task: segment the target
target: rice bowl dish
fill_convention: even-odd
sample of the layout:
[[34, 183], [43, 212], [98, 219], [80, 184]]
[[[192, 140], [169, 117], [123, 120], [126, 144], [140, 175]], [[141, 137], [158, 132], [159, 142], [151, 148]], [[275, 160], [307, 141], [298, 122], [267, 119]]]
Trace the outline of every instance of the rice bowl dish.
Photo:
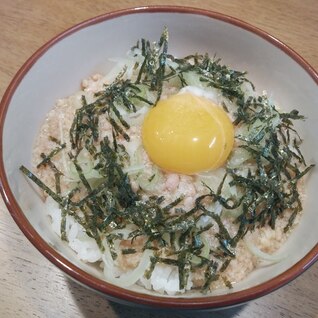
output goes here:
[[[222, 308], [244, 303], [281, 287], [306, 270], [318, 258], [315, 210], [315, 196], [317, 185], [317, 170], [310, 167], [316, 160], [317, 111], [311, 102], [317, 100], [318, 75], [300, 56], [278, 40], [262, 31], [239, 20], [214, 12], [191, 8], [157, 6], [129, 9], [110, 13], [88, 20], [58, 35], [38, 50], [23, 66], [13, 79], [1, 102], [2, 144], [2, 158], [0, 165], [1, 192], [10, 213], [24, 234], [45, 257], [69, 277], [119, 303], [143, 307], [191, 310]], [[237, 93], [252, 96], [251, 105], [259, 98], [270, 106], [267, 114], [274, 120], [270, 127], [277, 127], [290, 119], [303, 141], [291, 131], [290, 137], [299, 141], [287, 147], [299, 157], [298, 147], [307, 164], [296, 164], [303, 174], [297, 182], [298, 208], [304, 210], [294, 214], [287, 210], [276, 217], [274, 224], [269, 224], [271, 215], [249, 224], [249, 231], [237, 231], [243, 212], [234, 207], [252, 179], [244, 174], [232, 182], [235, 165], [240, 165], [240, 160], [251, 165], [250, 154], [243, 149], [254, 135], [247, 132], [259, 128], [258, 124], [245, 131], [237, 120], [237, 106], [217, 87], [203, 83], [196, 75], [164, 82], [158, 101], [158, 90], [149, 89], [149, 83], [134, 83], [136, 73], [129, 74], [130, 47], [142, 49], [142, 39], [152, 45], [159, 42], [164, 25], [169, 27], [169, 47], [167, 51], [168, 75], [173, 70], [180, 71], [179, 63], [194, 65], [194, 56], [200, 57], [196, 65], [210, 65], [219, 66], [227, 84], [232, 69], [239, 82]], [[140, 204], [145, 214], [131, 208], [109, 210], [122, 213], [121, 218], [85, 218], [87, 199], [102, 200], [99, 191], [105, 184], [99, 184], [107, 171], [102, 151], [99, 143], [94, 148], [90, 146], [90, 132], [81, 142], [82, 133], [76, 135], [76, 113], [94, 118], [95, 112], [86, 113], [96, 99], [104, 97], [115, 88], [121, 90], [120, 79], [132, 81], [128, 98], [136, 107], [136, 115], [122, 107], [118, 108], [122, 121], [116, 115], [111, 123], [119, 149], [115, 154], [121, 158], [115, 170], [122, 173], [131, 191], [109, 191], [114, 194], [129, 193], [134, 202]], [[207, 138], [191, 110], [193, 105], [211, 126], [218, 141], [210, 150], [193, 146], [179, 147], [186, 142], [173, 143], [173, 137], [163, 144], [153, 137], [155, 130], [169, 126], [169, 118], [178, 118], [177, 108], [185, 109], [183, 120], [192, 119], [195, 124], [178, 126], [180, 136], [190, 136], [198, 129]], [[109, 125], [107, 108], [102, 102], [99, 109], [107, 111], [93, 121], [77, 121], [83, 133], [99, 117], [98, 125]], [[99, 132], [104, 149], [115, 147], [112, 134], [106, 129]], [[96, 232], [86, 221], [90, 220], [95, 229], [109, 222], [107, 232]], [[149, 236], [153, 235], [146, 248], [144, 238], [138, 229], [147, 230]], [[215, 151], [213, 156], [192, 156], [190, 149], [195, 149], [202, 154]], [[154, 199], [153, 210], [141, 203], [150, 196]], [[179, 104], [168, 116], [166, 110], [172, 102]], [[106, 209], [96, 210], [95, 203], [89, 206], [102, 216]], [[235, 268], [231, 277], [231, 268], [239, 261], [242, 268]], [[227, 175], [222, 187], [216, 186], [225, 176], [224, 171]], [[243, 256], [245, 250], [250, 260], [245, 263]], [[293, 154], [292, 165], [300, 161]], [[182, 224], [182, 210], [188, 217]], [[199, 211], [190, 212], [192, 203]], [[173, 238], [173, 232], [185, 233]], [[181, 158], [191, 158], [186, 165]], [[156, 222], [146, 222], [154, 215]], [[168, 149], [177, 150], [172, 157]], [[255, 112], [249, 107], [248, 116]], [[177, 166], [170, 166], [171, 162], [178, 162]], [[105, 200], [102, 207], [112, 202]], [[247, 119], [242, 111], [241, 120]], [[268, 241], [276, 242], [269, 247]], [[142, 55], [133, 57], [142, 60]], [[259, 200], [271, 199], [265, 196]], [[184, 274], [180, 280], [179, 272]]]
[[[82, 81], [81, 90], [70, 97], [59, 99], [42, 126], [33, 148], [33, 173], [22, 165], [21, 170], [41, 187], [45, 194], [45, 210], [51, 220], [53, 231], [63, 239], [83, 262], [95, 264], [102, 272], [106, 281], [124, 288], [130, 288], [135, 284], [160, 294], [179, 296], [196, 290], [204, 294], [223, 289], [229, 292], [234, 284], [244, 279], [256, 268], [278, 262], [288, 256], [279, 252], [293, 227], [299, 222], [302, 208], [302, 178], [313, 166], [307, 165], [299, 147], [301, 140], [292, 127], [292, 121], [304, 118], [296, 110], [286, 113], [269, 98], [265, 90], [258, 94], [244, 71], [236, 71], [222, 64], [220, 59], [196, 52], [186, 57], [175, 57], [168, 52], [168, 32], [166, 29], [157, 43], [142, 39], [122, 58], [114, 58], [114, 68], [104, 75], [96, 74]], [[214, 120], [204, 124], [201, 117], [210, 117]], [[203, 115], [195, 122], [195, 116], [202, 111]], [[209, 131], [207, 143], [205, 131]], [[198, 109], [192, 110], [195, 105], [200, 105]]]

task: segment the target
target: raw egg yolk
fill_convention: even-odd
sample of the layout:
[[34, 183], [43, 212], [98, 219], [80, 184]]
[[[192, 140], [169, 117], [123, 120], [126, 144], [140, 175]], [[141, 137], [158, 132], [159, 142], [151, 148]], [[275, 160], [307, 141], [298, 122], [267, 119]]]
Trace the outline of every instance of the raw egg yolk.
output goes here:
[[219, 168], [225, 163], [232, 149], [234, 141], [234, 128], [228, 116], [224, 110], [208, 99], [194, 95], [190, 93], [184, 93], [171, 96], [171, 97], [161, 100], [147, 114], [144, 120], [142, 128], [142, 141], [145, 149], [152, 162], [161, 168], [168, 171], [184, 174], [190, 174]]

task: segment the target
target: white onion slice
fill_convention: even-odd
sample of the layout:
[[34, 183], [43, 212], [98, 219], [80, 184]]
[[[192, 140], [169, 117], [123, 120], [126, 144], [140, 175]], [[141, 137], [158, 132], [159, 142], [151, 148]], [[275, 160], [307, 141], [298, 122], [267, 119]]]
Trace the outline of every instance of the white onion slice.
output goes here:
[[285, 254], [269, 254], [262, 251], [256, 246], [251, 242], [251, 240], [244, 239], [244, 241], [247, 247], [251, 253], [260, 259], [271, 263], [277, 263], [281, 261], [287, 257], [289, 255]]
[[[152, 192], [157, 190], [158, 191], [163, 184], [163, 178], [162, 174], [158, 168], [157, 167], [153, 167], [151, 172], [145, 174], [141, 174], [137, 177], [136, 181], [143, 190], [146, 191]], [[154, 175], [154, 176], [149, 182], [149, 178]]]
[[149, 250], [145, 250], [142, 255], [139, 263], [137, 267], [131, 271], [117, 276], [115, 273], [116, 270], [110, 253], [107, 247], [106, 250], [102, 257], [104, 264], [104, 275], [107, 281], [115, 285], [126, 288], [131, 286], [137, 282], [144, 274], [149, 267], [151, 262], [150, 261], [150, 257], [153, 256], [153, 251]]
[[145, 169], [145, 165], [143, 164], [140, 164], [136, 165], [130, 166], [124, 169], [125, 170], [123, 171], [129, 175], [137, 174], [138, 173], [144, 170]]
[[125, 240], [127, 240], [132, 232], [138, 228], [137, 226], [130, 224], [125, 227], [126, 228], [112, 230], [110, 233], [111, 234], [118, 234], [123, 235], [122, 239]]
[[[205, 257], [203, 258], [208, 258], [209, 256], [210, 251], [210, 247], [209, 243], [205, 237], [201, 234], [200, 236], [203, 244], [203, 248], [201, 250], [200, 256]], [[196, 265], [200, 264], [202, 259], [195, 255], [192, 255], [191, 262]]]

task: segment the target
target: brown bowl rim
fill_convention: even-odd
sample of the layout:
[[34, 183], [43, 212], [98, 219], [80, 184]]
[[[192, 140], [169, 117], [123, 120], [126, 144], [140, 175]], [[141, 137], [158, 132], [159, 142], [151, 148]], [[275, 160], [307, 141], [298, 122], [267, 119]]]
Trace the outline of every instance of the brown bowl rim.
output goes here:
[[184, 13], [204, 16], [214, 19], [220, 20], [244, 29], [257, 35], [280, 49], [297, 62], [312, 78], [318, 85], [318, 73], [299, 55], [295, 51], [279, 40], [266, 32], [241, 20], [221, 13], [193, 7], [179, 6], [156, 5], [128, 8], [103, 14], [84, 21], [68, 29], [54, 37], [36, 51], [23, 65], [12, 80], [4, 94], [0, 104], [0, 150], [1, 154], [0, 165], [0, 192], [11, 215], [21, 230], [31, 243], [52, 263], [73, 279], [86, 286], [105, 295], [112, 300], [124, 303], [140, 305], [154, 308], [200, 310], [223, 308], [240, 304], [265, 295], [279, 288], [292, 280], [309, 268], [318, 258], [318, 242], [308, 254], [286, 271], [268, 281], [244, 290], [223, 295], [209, 296], [190, 298], [178, 298], [149, 295], [136, 292], [118, 287], [101, 280], [83, 271], [56, 252], [50, 245], [43, 240], [28, 221], [15, 199], [7, 180], [3, 160], [3, 129], [7, 110], [16, 89], [28, 71], [47, 50], [62, 39], [88, 26], [126, 15], [142, 13]]

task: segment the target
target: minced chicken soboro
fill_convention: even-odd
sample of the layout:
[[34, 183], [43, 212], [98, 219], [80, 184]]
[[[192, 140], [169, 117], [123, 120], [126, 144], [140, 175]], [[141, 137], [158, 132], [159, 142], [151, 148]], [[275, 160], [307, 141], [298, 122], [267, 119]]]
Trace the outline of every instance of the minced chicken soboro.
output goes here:
[[[296, 111], [281, 114], [265, 94], [258, 96], [253, 90], [253, 86], [245, 77], [245, 73], [234, 71], [207, 56], [196, 55], [178, 60], [167, 54], [165, 31], [160, 42], [133, 47], [125, 60], [119, 62], [107, 76], [96, 74], [83, 81], [80, 91], [69, 97], [58, 100], [43, 124], [35, 141], [33, 152], [33, 170], [38, 178], [60, 198], [45, 194], [47, 213], [51, 218], [53, 230], [74, 250], [83, 262], [97, 263], [104, 272], [105, 280], [123, 287], [137, 284], [155, 292], [180, 295], [192, 289], [208, 292], [218, 288], [231, 288], [233, 284], [242, 280], [258, 266], [279, 261], [284, 255], [272, 255], [284, 244], [292, 227], [299, 222], [301, 208], [300, 187], [301, 177], [309, 170], [299, 150], [297, 135], [290, 137], [292, 120], [303, 118]], [[218, 169], [186, 175], [165, 171], [152, 163], [142, 145], [141, 128], [145, 115], [157, 102], [176, 94], [182, 94], [183, 90], [211, 101], [226, 111], [235, 129], [235, 143], [227, 162]]]

